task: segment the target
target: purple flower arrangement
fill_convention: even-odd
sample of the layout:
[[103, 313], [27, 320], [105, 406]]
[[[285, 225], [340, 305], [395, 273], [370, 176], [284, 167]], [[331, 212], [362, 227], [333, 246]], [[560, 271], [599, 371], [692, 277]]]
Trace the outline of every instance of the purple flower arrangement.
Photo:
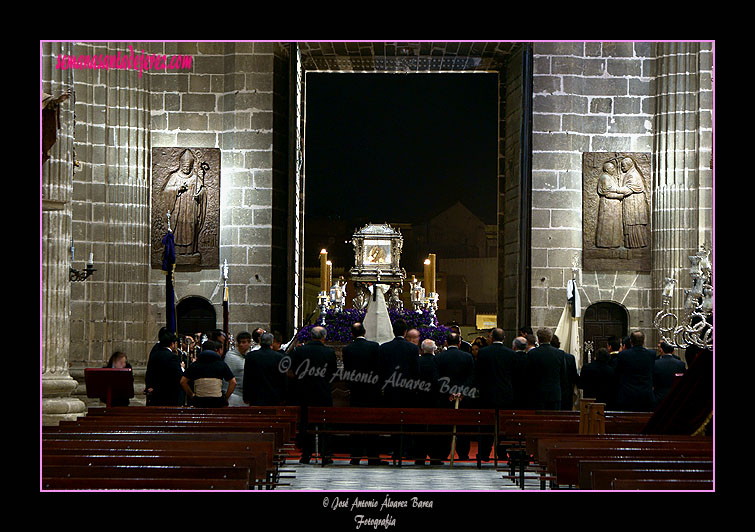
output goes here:
[[[437, 318], [427, 310], [419, 312], [411, 310], [401, 310], [389, 309], [389, 317], [392, 323], [402, 317], [407, 323], [409, 329], [416, 328], [420, 333], [420, 341], [428, 338], [434, 340], [438, 345], [442, 345], [449, 330], [446, 326], [438, 325]], [[351, 331], [351, 325], [355, 322], [363, 322], [367, 310], [345, 309], [340, 312], [330, 309], [325, 312], [325, 327], [327, 331], [327, 343], [348, 343], [352, 342]], [[302, 328], [297, 335], [298, 342], [305, 343], [311, 339], [311, 329], [316, 325], [309, 325]]]

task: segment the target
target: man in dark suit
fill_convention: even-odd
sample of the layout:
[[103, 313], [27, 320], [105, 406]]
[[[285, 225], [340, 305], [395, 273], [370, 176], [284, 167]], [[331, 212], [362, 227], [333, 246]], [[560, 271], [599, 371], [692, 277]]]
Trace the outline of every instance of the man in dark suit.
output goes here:
[[243, 383], [243, 399], [245, 403], [254, 406], [276, 406], [282, 404], [286, 395], [287, 380], [282, 353], [272, 349], [274, 338], [272, 333], [264, 332], [259, 339], [260, 349], [248, 354], [244, 362], [244, 373], [246, 377]]
[[517, 336], [512, 343], [512, 347], [514, 352], [514, 367], [512, 373], [513, 403], [512, 409], [524, 409], [527, 405], [527, 390], [525, 376], [525, 371], [528, 342], [525, 337]]
[[[406, 340], [404, 336], [408, 328], [406, 321], [399, 317], [393, 323], [394, 339], [380, 345], [378, 349], [378, 359], [380, 380], [383, 397], [383, 406], [393, 408], [413, 406], [416, 395], [416, 390], [411, 383], [416, 383], [419, 376], [419, 351], [417, 345]], [[400, 460], [403, 449], [411, 449], [411, 443], [408, 438], [403, 440], [399, 437], [395, 436], [390, 439], [394, 460]]]
[[536, 333], [539, 346], [527, 352], [527, 359], [525, 369], [525, 375], [529, 391], [529, 408], [541, 410], [561, 410], [561, 383], [565, 376], [566, 368], [564, 358], [561, 351], [550, 345], [552, 333], [548, 328], [541, 328]]
[[[479, 407], [487, 409], [512, 409], [514, 402], [513, 376], [516, 364], [514, 351], [503, 344], [504, 334], [502, 328], [493, 328], [489, 335], [489, 345], [480, 349], [475, 367], [475, 380], [479, 395]], [[479, 439], [478, 456], [483, 461], [489, 461], [493, 442], [493, 437], [483, 437]]]
[[[435, 408], [439, 407], [438, 395], [439, 377], [437, 364], [435, 360], [436, 344], [432, 339], [426, 339], [421, 342], [419, 362], [419, 380], [423, 383], [417, 390], [414, 406], [418, 408]], [[427, 456], [432, 460], [440, 443], [437, 436], [429, 436], [420, 435], [413, 438], [412, 455], [415, 459], [415, 465], [425, 465]], [[423, 427], [430, 431], [436, 430], [434, 426], [427, 425]]]
[[460, 340], [459, 347], [463, 352], [471, 353], [471, 344], [465, 340], [463, 338], [460, 327], [456, 322], [449, 323], [449, 329], [453, 332], [459, 335]]
[[609, 353], [609, 363], [611, 367], [615, 367], [616, 363], [616, 358], [622, 349], [622, 339], [612, 335], [607, 338], [606, 348]]
[[[464, 400], [473, 398], [476, 393], [474, 386], [474, 370], [475, 366], [474, 359], [470, 353], [465, 352], [460, 349], [461, 338], [456, 332], [449, 332], [446, 341], [446, 349], [437, 355], [435, 359], [438, 367], [439, 382], [439, 400], [442, 407], [455, 408], [455, 397], [460, 396], [460, 407], [464, 407]], [[457, 437], [456, 450], [459, 460], [468, 460], [471, 443], [469, 437]], [[450, 453], [451, 442], [449, 441], [441, 454], [441, 458], [446, 458]]]
[[[378, 379], [378, 343], [365, 338], [366, 332], [363, 323], [355, 322], [351, 328], [353, 342], [343, 348], [342, 356], [344, 375], [343, 379], [349, 391], [349, 404], [353, 407], [377, 407], [380, 402], [380, 383]], [[358, 465], [362, 456], [368, 456], [368, 465], [379, 465], [378, 452], [375, 436], [352, 435], [350, 439], [351, 451], [351, 465]]]
[[583, 391], [583, 397], [588, 398], [593, 398], [599, 403], [604, 403], [606, 410], [615, 410], [615, 401], [617, 382], [614, 368], [611, 364], [611, 358], [607, 348], [600, 348], [596, 351], [594, 361], [584, 365], [579, 376], [578, 385]]
[[184, 393], [180, 383], [183, 373], [179, 357], [176, 352], [178, 337], [164, 326], [159, 332], [158, 343], [153, 348], [149, 356], [145, 376], [145, 391], [147, 395], [146, 402], [147, 406], [184, 406]]
[[686, 369], [685, 363], [678, 358], [674, 356], [674, 347], [663, 341], [659, 343], [658, 356], [654, 362], [653, 381], [653, 388], [656, 402], [655, 405], [657, 407], [669, 392], [673, 386], [676, 374], [683, 374]]
[[566, 366], [566, 371], [562, 378], [561, 387], [562, 391], [561, 406], [561, 410], [573, 410], [574, 397], [574, 393], [577, 383], [579, 375], [576, 364], [576, 359], [574, 355], [566, 352], [560, 348], [560, 339], [554, 334], [551, 340], [551, 345], [559, 350], [564, 358]]
[[644, 347], [645, 335], [640, 331], [633, 331], [629, 337], [631, 348], [622, 350], [616, 358], [616, 365], [615, 369], [618, 381], [617, 396], [617, 408], [626, 411], [640, 411], [647, 412], [652, 411], [655, 403], [655, 397], [653, 391], [653, 372], [655, 365], [655, 352]]
[[[332, 393], [331, 384], [334, 376], [337, 371], [337, 359], [334, 350], [323, 343], [327, 335], [326, 329], [321, 326], [315, 326], [311, 331], [311, 340], [305, 344], [296, 348], [291, 355], [291, 368], [293, 372], [293, 380], [292, 384], [295, 388], [296, 403], [302, 408], [300, 417], [303, 425], [308, 423], [306, 408], [310, 406], [332, 406]], [[314, 436], [309, 434], [300, 438], [301, 455], [300, 463], [308, 464], [314, 449]], [[331, 459], [325, 454], [323, 441], [323, 464], [333, 463]], [[254, 352], [249, 356], [255, 356]]]
[[393, 324], [394, 339], [379, 346], [378, 353], [380, 380], [382, 384], [383, 398], [384, 405], [388, 407], [401, 407], [411, 406], [415, 393], [411, 386], [407, 385], [407, 381], [416, 381], [419, 374], [419, 355], [418, 346], [406, 340], [404, 335], [408, 327], [404, 319], [398, 318]]

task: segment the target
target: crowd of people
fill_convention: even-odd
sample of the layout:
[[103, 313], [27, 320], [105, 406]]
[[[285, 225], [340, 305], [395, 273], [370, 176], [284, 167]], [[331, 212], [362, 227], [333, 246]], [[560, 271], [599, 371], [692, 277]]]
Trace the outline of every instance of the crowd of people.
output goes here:
[[[653, 411], [669, 391], [676, 375], [685, 371], [686, 365], [668, 344], [660, 342], [657, 352], [646, 348], [644, 333], [636, 330], [624, 339], [610, 338], [579, 371], [574, 356], [560, 349], [558, 338], [549, 329], [522, 327], [508, 347], [501, 328], [492, 328], [486, 336], [478, 336], [471, 343], [464, 340], [457, 325], [450, 328], [442, 346], [431, 339], [421, 340], [419, 330], [409, 328], [403, 318], [393, 322], [394, 339], [381, 344], [367, 339], [363, 323], [353, 323], [351, 330], [353, 341], [343, 348], [341, 365], [333, 348], [326, 345], [327, 330], [319, 325], [312, 329], [310, 340], [287, 351], [279, 334], [259, 329], [238, 334], [231, 350], [223, 330], [210, 331], [205, 341], [188, 352], [178, 347], [182, 340], [164, 327], [150, 355], [144, 380], [148, 405], [213, 407], [294, 405], [301, 406], [333, 406], [333, 384], [340, 380], [348, 390], [350, 407], [488, 408], [509, 409], [572, 410], [580, 388], [584, 396], [606, 404], [606, 410]], [[420, 435], [411, 440], [407, 454], [419, 464], [436, 464], [450, 455], [449, 439]], [[375, 439], [363, 436], [351, 439], [351, 463], [356, 465], [366, 456], [369, 464], [380, 464]], [[492, 436], [478, 439], [478, 459], [489, 461], [493, 443]], [[459, 436], [455, 443], [459, 460], [469, 459], [471, 439]], [[308, 463], [314, 450], [314, 439], [303, 436], [301, 463]], [[398, 452], [398, 442], [393, 442], [391, 451]]]

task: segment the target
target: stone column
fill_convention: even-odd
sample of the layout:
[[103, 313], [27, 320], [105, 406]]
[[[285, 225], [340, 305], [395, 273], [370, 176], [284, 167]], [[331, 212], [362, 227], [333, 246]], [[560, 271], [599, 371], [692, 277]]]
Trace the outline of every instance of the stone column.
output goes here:
[[[70, 284], [68, 270], [71, 263], [70, 253], [71, 237], [71, 200], [73, 165], [73, 103], [70, 99], [62, 104], [60, 112], [60, 128], [57, 133], [57, 141], [50, 151], [51, 158], [42, 167], [42, 306], [41, 371], [42, 425], [56, 425], [61, 420], [75, 419], [86, 412], [85, 403], [70, 396], [78, 384], [69, 374], [68, 363], [70, 340], [69, 316], [70, 312]], [[70, 55], [71, 44], [65, 43], [44, 43], [42, 48], [43, 60], [43, 91], [56, 96], [72, 87], [72, 71], [54, 69], [57, 54]], [[86, 258], [81, 258], [79, 266], [86, 262]]]
[[711, 43], [671, 43], [655, 44], [655, 125], [653, 184], [653, 308], [660, 309], [664, 276], [677, 278], [677, 289], [671, 305], [673, 311], [681, 315], [684, 299], [684, 289], [691, 286], [688, 256], [695, 254], [701, 245], [712, 245], [712, 50]]

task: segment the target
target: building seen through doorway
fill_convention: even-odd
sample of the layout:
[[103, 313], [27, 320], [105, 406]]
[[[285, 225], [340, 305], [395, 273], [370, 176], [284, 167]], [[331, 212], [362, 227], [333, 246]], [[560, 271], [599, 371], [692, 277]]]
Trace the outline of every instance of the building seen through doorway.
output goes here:
[[[315, 309], [319, 275], [318, 252], [324, 248], [333, 264], [333, 278], [347, 274], [354, 263], [354, 251], [350, 241], [352, 234], [367, 223], [386, 223], [401, 230], [404, 242], [400, 261], [408, 276], [423, 277], [423, 262], [429, 253], [436, 253], [439, 299], [438, 319], [442, 324], [454, 321], [466, 327], [475, 327], [477, 314], [497, 314], [497, 76], [488, 74], [438, 74], [405, 75], [379, 74], [309, 74], [307, 80], [304, 253], [305, 279], [304, 317]], [[407, 289], [403, 295], [405, 308], [411, 308]]]

